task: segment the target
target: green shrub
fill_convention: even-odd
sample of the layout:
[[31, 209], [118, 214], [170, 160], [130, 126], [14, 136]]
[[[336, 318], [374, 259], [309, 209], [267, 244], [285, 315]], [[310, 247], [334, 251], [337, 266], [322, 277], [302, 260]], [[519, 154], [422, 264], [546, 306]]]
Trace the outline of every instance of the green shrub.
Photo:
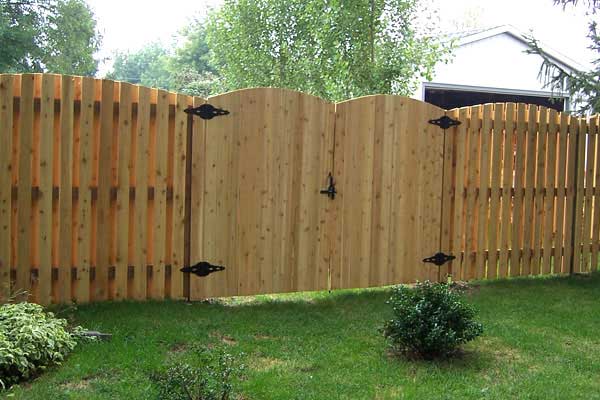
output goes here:
[[462, 344], [474, 339], [482, 334], [483, 329], [481, 324], [474, 321], [475, 312], [473, 308], [463, 302], [460, 295], [450, 290], [447, 284], [424, 282], [413, 287], [401, 286], [394, 287], [389, 303], [393, 310], [393, 318], [384, 324], [383, 333], [394, 350], [414, 353], [428, 359], [446, 355], [454, 352]]
[[155, 374], [154, 380], [158, 388], [159, 400], [227, 400], [232, 399], [235, 393], [234, 383], [243, 369], [243, 365], [238, 365], [234, 356], [228, 353], [221, 347], [211, 349], [206, 347], [194, 346], [191, 352], [192, 354], [191, 360], [177, 362], [166, 369]]
[[67, 321], [56, 318], [51, 312], [45, 312], [41, 306], [31, 303], [19, 303], [15, 304], [7, 304], [0, 306], [0, 390], [20, 381], [32, 377], [50, 365], [60, 363], [65, 357], [76, 345], [75, 336], [66, 329]]

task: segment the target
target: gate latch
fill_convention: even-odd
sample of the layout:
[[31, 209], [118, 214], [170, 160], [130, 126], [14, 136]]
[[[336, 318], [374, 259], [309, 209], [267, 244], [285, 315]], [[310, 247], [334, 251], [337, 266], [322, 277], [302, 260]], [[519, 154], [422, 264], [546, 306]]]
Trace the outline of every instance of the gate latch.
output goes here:
[[432, 263], [438, 266], [441, 266], [447, 262], [456, 259], [456, 257], [452, 255], [448, 255], [443, 253], [444, 252], [439, 252], [434, 255], [434, 256], [426, 258], [422, 260], [425, 263]]
[[334, 200], [337, 193], [335, 186], [335, 182], [333, 177], [331, 173], [329, 173], [327, 178], [328, 180], [328, 187], [325, 189], [320, 190], [320, 194], [324, 194], [328, 196], [331, 200]]
[[210, 104], [203, 104], [198, 107], [185, 109], [184, 112], [188, 114], [196, 115], [203, 119], [208, 120], [213, 118], [217, 116], [228, 115], [229, 111], [223, 109], [217, 108]]
[[457, 120], [451, 118], [446, 115], [443, 116], [437, 119], [434, 119], [427, 121], [431, 124], [436, 125], [440, 127], [445, 130], [446, 129], [453, 126], [457, 126], [461, 124], [461, 122]]
[[221, 266], [213, 265], [205, 261], [201, 261], [192, 266], [186, 267], [181, 268], [180, 271], [186, 273], [192, 273], [198, 276], [203, 277], [207, 276], [211, 273], [225, 270], [225, 267]]

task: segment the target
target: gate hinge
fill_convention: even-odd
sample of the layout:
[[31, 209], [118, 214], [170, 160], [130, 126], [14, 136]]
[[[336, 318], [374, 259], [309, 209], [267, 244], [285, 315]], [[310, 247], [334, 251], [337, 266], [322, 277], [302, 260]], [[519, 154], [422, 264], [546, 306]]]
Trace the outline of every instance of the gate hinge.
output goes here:
[[198, 107], [185, 109], [184, 112], [190, 114], [198, 116], [203, 119], [208, 120], [213, 118], [217, 116], [228, 115], [229, 111], [223, 109], [217, 108], [210, 104], [203, 104]]
[[207, 276], [211, 273], [225, 270], [225, 267], [221, 266], [213, 265], [205, 261], [201, 261], [192, 266], [186, 267], [181, 268], [180, 271], [186, 273], [192, 273], [198, 276], [202, 277]]
[[334, 200], [337, 193], [337, 191], [335, 185], [335, 181], [331, 173], [329, 173], [327, 178], [328, 180], [328, 187], [325, 189], [320, 190], [320, 194], [324, 194], [328, 196], [331, 200]]
[[448, 255], [443, 253], [444, 252], [439, 252], [434, 255], [434, 256], [426, 258], [422, 260], [425, 263], [432, 263], [438, 266], [441, 266], [447, 262], [456, 259], [456, 257], [452, 255]]
[[461, 122], [445, 115], [437, 119], [434, 119], [427, 121], [431, 124], [436, 125], [440, 127], [445, 130], [452, 126], [457, 126], [461, 124]]

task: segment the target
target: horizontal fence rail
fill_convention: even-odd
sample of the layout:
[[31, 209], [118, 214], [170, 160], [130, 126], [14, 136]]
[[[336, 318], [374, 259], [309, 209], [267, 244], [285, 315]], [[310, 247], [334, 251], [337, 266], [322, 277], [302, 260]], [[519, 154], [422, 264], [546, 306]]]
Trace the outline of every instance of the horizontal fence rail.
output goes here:
[[[376, 96], [343, 105], [305, 99], [255, 103], [261, 92], [211, 98], [234, 110], [253, 110], [247, 121], [232, 119], [217, 126], [196, 118], [196, 123], [183, 111], [208, 100], [107, 80], [47, 74], [0, 74], [0, 302], [14, 297], [44, 304], [129, 299], [183, 298], [189, 296], [190, 280], [178, 270], [187, 263], [186, 252], [199, 260], [209, 255], [217, 236], [208, 237], [224, 220], [231, 228], [220, 236], [233, 243], [237, 240], [251, 251], [266, 238], [278, 237], [281, 227], [255, 229], [244, 217], [246, 209], [227, 210], [218, 195], [224, 190], [215, 165], [238, 166], [241, 184], [224, 199], [231, 202], [255, 192], [263, 210], [276, 201], [283, 215], [273, 215], [272, 220], [308, 221], [306, 226], [288, 227], [290, 244], [280, 248], [305, 249], [267, 256], [271, 259], [296, 259], [290, 282], [304, 275], [305, 259], [319, 261], [318, 271], [302, 281], [301, 290], [374, 285], [384, 281], [409, 282], [424, 276], [416, 265], [390, 265], [410, 253], [393, 254], [400, 240], [414, 240], [397, 221], [440, 226], [439, 236], [430, 225], [426, 233], [440, 250], [457, 258], [435, 271], [438, 279], [489, 279], [519, 276], [589, 272], [597, 269], [600, 244], [600, 168], [599, 117], [580, 118], [533, 105], [508, 103], [488, 104], [445, 111], [462, 124], [438, 132], [442, 136], [430, 167], [414, 168], [420, 154], [405, 152], [404, 140], [425, 152], [430, 148], [421, 135], [436, 135], [421, 113], [411, 113], [414, 100]], [[239, 270], [234, 279], [217, 278], [191, 284], [193, 299], [214, 293], [243, 293], [245, 271]], [[262, 154], [277, 145], [286, 151], [289, 160], [276, 154], [264, 161], [265, 171], [249, 169], [224, 155], [256, 148]], [[273, 178], [295, 170], [291, 162], [307, 166], [285, 193], [273, 197], [245, 177], [259, 176], [264, 187], [281, 187]], [[437, 198], [438, 177], [441, 205], [409, 214], [399, 205], [425, 198]], [[329, 168], [340, 183], [335, 201], [319, 194]], [[203, 232], [199, 243], [191, 242], [185, 226], [192, 221], [204, 224], [191, 230]], [[242, 218], [258, 237], [247, 236], [245, 225], [231, 224], [232, 218]], [[279, 282], [275, 275], [266, 281], [271, 288], [296, 286]], [[276, 136], [260, 136], [261, 132], [296, 135], [280, 143]], [[249, 255], [242, 250], [227, 257], [241, 263]], [[428, 185], [428, 191], [401, 186], [422, 181]], [[190, 185], [199, 190], [198, 200], [189, 199]], [[361, 115], [359, 102], [368, 103], [370, 112]], [[252, 154], [239, 153], [259, 167]], [[281, 94], [282, 99], [295, 99], [292, 92]], [[437, 110], [428, 105], [431, 117], [438, 117]], [[399, 169], [412, 167], [416, 177]], [[224, 146], [214, 135], [224, 135]], [[198, 138], [191, 147], [190, 134]], [[186, 180], [186, 166], [192, 169]]]

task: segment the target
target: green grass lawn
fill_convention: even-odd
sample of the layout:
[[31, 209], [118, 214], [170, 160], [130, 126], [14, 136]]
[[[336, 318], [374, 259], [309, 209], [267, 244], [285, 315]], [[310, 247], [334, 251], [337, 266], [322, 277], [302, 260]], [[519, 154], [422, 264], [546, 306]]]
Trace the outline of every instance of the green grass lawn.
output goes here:
[[112, 341], [80, 345], [62, 366], [54, 368], [31, 383], [14, 389], [3, 395], [11, 399], [152, 399], [156, 396], [151, 376], [153, 372], [186, 350], [191, 343], [223, 343], [234, 354], [245, 354], [240, 358], [247, 367], [241, 382], [242, 399], [404, 399], [600, 399], [600, 274], [589, 277], [579, 277], [500, 281], [480, 284], [472, 289], [466, 296], [479, 312], [479, 319], [484, 325], [484, 336], [467, 345], [461, 358], [437, 362], [417, 361], [390, 356], [378, 329], [390, 312], [385, 304], [390, 289], [326, 292], [233, 299], [212, 304], [202, 303], [187, 304], [183, 302], [113, 303], [82, 306], [75, 310], [63, 310], [60, 314], [87, 328], [112, 333]]

